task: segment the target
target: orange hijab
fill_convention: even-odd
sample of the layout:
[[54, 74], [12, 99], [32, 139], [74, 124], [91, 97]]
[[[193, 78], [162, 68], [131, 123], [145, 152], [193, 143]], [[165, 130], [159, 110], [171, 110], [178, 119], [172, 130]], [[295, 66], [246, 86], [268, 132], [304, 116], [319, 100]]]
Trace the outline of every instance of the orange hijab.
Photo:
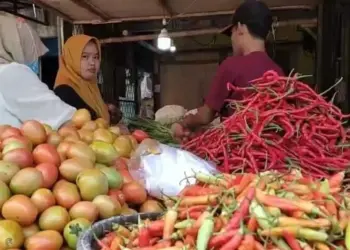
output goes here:
[[88, 105], [96, 112], [97, 116], [104, 119], [109, 123], [110, 119], [108, 109], [102, 98], [101, 94], [99, 90], [97, 82], [97, 78], [90, 81], [83, 79], [81, 75], [81, 59], [82, 53], [85, 47], [90, 41], [94, 41], [96, 43], [99, 50], [100, 58], [101, 56], [101, 49], [100, 44], [97, 38], [84, 35], [77, 35], [69, 38], [66, 42], [63, 48], [62, 53], [60, 57], [59, 64], [59, 69], [56, 78], [54, 88], [55, 88], [61, 85], [67, 85], [74, 89], [74, 90], [84, 101]]

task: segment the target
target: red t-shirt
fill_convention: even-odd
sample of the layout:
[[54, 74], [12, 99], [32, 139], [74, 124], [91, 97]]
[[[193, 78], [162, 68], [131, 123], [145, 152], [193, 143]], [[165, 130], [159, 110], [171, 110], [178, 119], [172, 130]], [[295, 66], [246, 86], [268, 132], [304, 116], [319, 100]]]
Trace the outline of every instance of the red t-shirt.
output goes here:
[[254, 52], [244, 56], [233, 56], [229, 57], [222, 62], [217, 71], [209, 92], [206, 98], [205, 102], [210, 108], [219, 113], [222, 118], [232, 114], [233, 110], [227, 110], [225, 100], [228, 99], [241, 99], [240, 94], [227, 90], [227, 83], [229, 82], [234, 85], [242, 87], [249, 86], [249, 82], [262, 76], [267, 70], [275, 70], [279, 75], [284, 75], [282, 69], [264, 52]]

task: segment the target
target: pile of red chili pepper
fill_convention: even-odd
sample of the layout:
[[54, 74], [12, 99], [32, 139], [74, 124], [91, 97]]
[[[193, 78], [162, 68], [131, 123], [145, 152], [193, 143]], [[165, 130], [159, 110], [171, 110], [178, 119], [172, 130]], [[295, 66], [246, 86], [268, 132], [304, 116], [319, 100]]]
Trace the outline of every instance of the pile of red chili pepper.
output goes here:
[[350, 139], [350, 133], [343, 127], [344, 119], [350, 115], [343, 115], [338, 107], [327, 101], [306, 84], [299, 81], [301, 77], [297, 75], [293, 77], [279, 77], [275, 71], [267, 71], [263, 77], [253, 81], [251, 87], [242, 88], [228, 84], [228, 89], [241, 95], [242, 100], [227, 100], [231, 108], [235, 110], [234, 114], [223, 121], [221, 125], [208, 130], [188, 142], [183, 144], [183, 148], [201, 157], [216, 163], [220, 171], [227, 173], [242, 169], [246, 172], [256, 173], [269, 170], [287, 171], [289, 165], [299, 166], [304, 173], [317, 177], [325, 177], [334, 172], [342, 171], [348, 168], [350, 164], [350, 149], [346, 142]]
[[108, 233], [98, 243], [103, 250], [152, 250], [156, 249], [171, 250], [237, 250], [312, 250], [350, 249], [350, 194], [341, 188], [344, 177], [344, 172], [340, 172], [322, 181], [309, 177], [304, 176], [298, 171], [292, 171], [288, 174], [282, 174], [275, 172], [266, 172], [259, 175], [253, 174], [243, 174], [212, 176], [199, 173], [194, 176], [197, 180], [196, 184], [187, 186], [177, 198], [167, 197], [167, 211], [156, 220], [140, 220], [138, 225], [114, 225], [114, 231]]

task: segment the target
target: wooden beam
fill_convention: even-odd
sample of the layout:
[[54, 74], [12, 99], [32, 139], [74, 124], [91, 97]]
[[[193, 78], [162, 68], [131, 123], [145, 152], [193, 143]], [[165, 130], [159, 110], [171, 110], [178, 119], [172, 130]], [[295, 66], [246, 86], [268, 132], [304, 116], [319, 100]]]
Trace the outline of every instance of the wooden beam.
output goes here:
[[42, 8], [43, 9], [50, 11], [58, 16], [59, 16], [66, 20], [66, 21], [73, 22], [73, 19], [69, 16], [53, 7], [45, 3], [41, 0], [33, 0], [34, 4], [35, 4]]
[[157, 2], [166, 13], [166, 15], [170, 17], [174, 16], [174, 12], [173, 11], [169, 5], [167, 1], [168, 0], [156, 0]]
[[[139, 35], [119, 37], [114, 37], [103, 39], [100, 40], [101, 44], [115, 43], [134, 42], [152, 40], [156, 39], [158, 36], [158, 34], [148, 34], [146, 35]], [[183, 37], [196, 36], [212, 34], [219, 34], [228, 27], [224, 27], [222, 28], [218, 28], [202, 29], [185, 31], [171, 32], [169, 34], [170, 37], [173, 38]], [[275, 23], [275, 27], [293, 26], [302, 25], [308, 26], [308, 27], [317, 25], [317, 19], [311, 19], [307, 20], [299, 19], [301, 20], [283, 21], [277, 22]]]
[[[153, 40], [157, 38], [159, 34], [148, 34], [146, 35], [127, 36], [123, 37], [115, 37], [103, 39], [100, 40], [101, 44], [116, 43], [132, 42], [141, 41]], [[213, 28], [211, 29], [205, 29], [197, 30], [185, 31], [173, 32], [169, 33], [169, 36], [173, 38], [178, 37], [194, 36], [212, 34], [217, 34], [219, 33], [223, 30], [218, 28]]]
[[100, 17], [102, 21], [107, 21], [111, 18], [98, 7], [93, 4], [88, 0], [70, 0], [79, 6], [87, 10], [91, 13]]
[[[222, 15], [231, 15], [236, 11], [232, 10], [228, 10], [230, 11], [214, 11], [210, 12], [190, 13], [182, 13], [178, 15], [171, 16], [168, 14], [164, 15], [144, 16], [123, 17], [115, 19], [116, 18], [107, 20], [109, 21], [93, 20], [74, 20], [75, 25], [76, 24], [98, 24], [117, 23], [133, 21], [161, 20], [165, 18], [170, 19], [186, 18], [195, 17], [219, 16]], [[301, 10], [310, 11], [315, 9], [315, 6], [303, 5], [294, 5], [290, 6], [286, 6], [272, 7], [270, 9], [273, 11], [280, 11], [297, 10]]]

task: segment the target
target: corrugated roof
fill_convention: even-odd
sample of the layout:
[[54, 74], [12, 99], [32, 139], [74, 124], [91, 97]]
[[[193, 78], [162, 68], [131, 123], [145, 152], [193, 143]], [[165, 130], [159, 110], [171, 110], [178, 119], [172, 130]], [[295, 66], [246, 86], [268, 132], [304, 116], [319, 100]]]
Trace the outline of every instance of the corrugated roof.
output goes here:
[[[165, 17], [181, 17], [204, 16], [226, 14], [232, 12], [242, 2], [239, 0], [34, 0], [34, 2], [43, 7], [53, 10], [58, 14], [66, 19], [75, 23], [102, 23], [142, 20], [161, 19]], [[289, 8], [293, 9], [314, 8], [321, 0], [266, 0], [265, 2], [273, 9], [282, 9]]]

